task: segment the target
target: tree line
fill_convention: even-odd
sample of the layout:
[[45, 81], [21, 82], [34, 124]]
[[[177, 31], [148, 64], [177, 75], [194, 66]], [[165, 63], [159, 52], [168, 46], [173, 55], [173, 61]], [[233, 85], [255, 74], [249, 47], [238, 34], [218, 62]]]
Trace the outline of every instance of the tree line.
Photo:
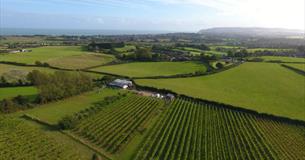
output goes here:
[[34, 70], [27, 75], [28, 81], [36, 87], [37, 87], [39, 92], [34, 100], [30, 100], [30, 98], [25, 96], [18, 95], [18, 96], [11, 99], [3, 99], [0, 103], [0, 110], [5, 113], [9, 113], [33, 107], [37, 104], [45, 103], [58, 100], [83, 93], [84, 92], [92, 90], [94, 86], [94, 84], [90, 76], [80, 72], [70, 72], [58, 71], [52, 74], [41, 72], [37, 70]]

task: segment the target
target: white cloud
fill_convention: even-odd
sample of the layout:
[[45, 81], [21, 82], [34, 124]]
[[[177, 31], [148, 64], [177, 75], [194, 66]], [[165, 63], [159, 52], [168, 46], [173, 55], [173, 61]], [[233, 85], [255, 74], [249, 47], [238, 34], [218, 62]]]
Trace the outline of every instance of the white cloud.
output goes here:
[[223, 16], [223, 18], [231, 16], [236, 16], [236, 18], [242, 20], [251, 19], [253, 22], [253, 27], [258, 25], [268, 27], [280, 27], [293, 28], [304, 29], [304, 25], [305, 17], [304, 19], [305, 11], [305, 7], [304, 0], [148, 0], [150, 1], [159, 2], [170, 5], [176, 4], [189, 5], [203, 6], [215, 9], [219, 16]]

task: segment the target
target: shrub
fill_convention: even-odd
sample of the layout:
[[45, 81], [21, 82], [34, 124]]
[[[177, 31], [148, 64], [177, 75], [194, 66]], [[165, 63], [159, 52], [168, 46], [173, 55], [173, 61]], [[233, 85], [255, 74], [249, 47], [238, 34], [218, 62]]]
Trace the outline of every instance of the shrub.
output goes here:
[[79, 122], [80, 121], [73, 116], [66, 116], [62, 118], [63, 119], [59, 121], [59, 127], [62, 129], [70, 129], [76, 126]]

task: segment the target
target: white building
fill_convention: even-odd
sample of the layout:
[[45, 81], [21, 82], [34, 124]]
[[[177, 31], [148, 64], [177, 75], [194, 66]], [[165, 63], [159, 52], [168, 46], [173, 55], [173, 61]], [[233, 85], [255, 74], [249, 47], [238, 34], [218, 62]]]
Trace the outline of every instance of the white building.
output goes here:
[[109, 83], [110, 86], [118, 87], [121, 88], [126, 89], [133, 86], [133, 85], [132, 81], [127, 80], [123, 79], [117, 79]]

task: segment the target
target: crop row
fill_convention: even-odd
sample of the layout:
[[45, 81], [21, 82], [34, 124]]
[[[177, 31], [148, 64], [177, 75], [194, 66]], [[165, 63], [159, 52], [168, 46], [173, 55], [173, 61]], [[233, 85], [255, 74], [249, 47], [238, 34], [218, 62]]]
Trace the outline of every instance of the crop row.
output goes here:
[[122, 99], [121, 99], [107, 107], [107, 109], [101, 111], [81, 121], [73, 130], [73, 132], [82, 137], [111, 153], [115, 153], [121, 149], [123, 145], [127, 143], [130, 139], [135, 131], [144, 123], [151, 114], [153, 110], [161, 104], [161, 101], [153, 99], [149, 97], [143, 97], [134, 95], [130, 95]]
[[301, 159], [305, 157], [305, 128], [302, 126], [298, 126], [276, 121], [259, 116], [232, 110], [223, 107], [182, 99], [178, 99], [171, 103], [167, 111], [162, 114], [159, 120], [149, 132], [147, 136], [135, 158], [139, 160], [146, 159], [169, 159], [176, 160], [185, 159], [189, 160], [196, 159], [285, 159]]
[[75, 159], [81, 159], [80, 155], [79, 155], [70, 148], [64, 147], [64, 145], [57, 143], [53, 139], [49, 137], [43, 132], [33, 127], [28, 125], [22, 121], [14, 119], [8, 118], [4, 120], [0, 120], [0, 160], [8, 160], [12, 159], [16, 160], [21, 159], [45, 160], [60, 159], [66, 160]]

